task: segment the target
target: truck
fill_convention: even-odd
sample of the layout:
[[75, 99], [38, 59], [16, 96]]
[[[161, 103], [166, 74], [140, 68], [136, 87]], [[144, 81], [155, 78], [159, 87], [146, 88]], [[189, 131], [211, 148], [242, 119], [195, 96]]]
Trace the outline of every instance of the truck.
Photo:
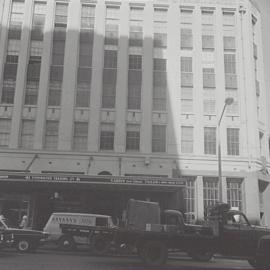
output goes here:
[[87, 235], [93, 252], [100, 255], [105, 254], [112, 248], [117, 251], [128, 250], [132, 252], [136, 252], [143, 262], [152, 266], [157, 266], [165, 264], [167, 260], [169, 251], [175, 251], [186, 252], [192, 259], [200, 261], [210, 261], [214, 254], [218, 254], [222, 256], [231, 257], [247, 260], [253, 267], [263, 269], [269, 269], [270, 263], [270, 229], [252, 225], [241, 211], [236, 210], [232, 210], [228, 204], [221, 203], [213, 207], [209, 210], [207, 219], [202, 225], [186, 224], [182, 213], [177, 210], [168, 210], [160, 211], [158, 203], [133, 200], [129, 200], [124, 218], [119, 226], [109, 228], [97, 226], [78, 226], [74, 225], [60, 224], [63, 233], [71, 237], [78, 235]]

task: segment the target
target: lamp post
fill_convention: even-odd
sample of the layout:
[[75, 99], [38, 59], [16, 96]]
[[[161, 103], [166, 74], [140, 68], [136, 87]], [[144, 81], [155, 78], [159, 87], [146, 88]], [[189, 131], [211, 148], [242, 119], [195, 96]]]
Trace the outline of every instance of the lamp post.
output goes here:
[[230, 97], [228, 97], [227, 99], [226, 97], [224, 104], [222, 112], [220, 118], [218, 122], [217, 130], [218, 148], [218, 172], [219, 190], [220, 202], [224, 201], [223, 200], [222, 191], [222, 167], [221, 152], [221, 148], [220, 131], [220, 126], [222, 119], [223, 116], [227, 105], [231, 105], [234, 101], [234, 99]]

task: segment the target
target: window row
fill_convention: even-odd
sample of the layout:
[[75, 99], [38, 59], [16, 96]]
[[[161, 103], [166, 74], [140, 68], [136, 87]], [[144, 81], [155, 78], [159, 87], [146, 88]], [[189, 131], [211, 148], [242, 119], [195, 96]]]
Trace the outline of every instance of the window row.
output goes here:
[[[243, 211], [243, 179], [239, 178], [226, 178], [227, 201], [230, 206], [238, 209]], [[203, 177], [203, 201], [205, 213], [206, 214], [208, 208], [214, 205], [220, 201], [219, 186], [218, 177]], [[196, 197], [197, 199], [195, 185], [196, 181], [196, 177], [189, 176], [185, 178], [186, 182], [186, 186], [184, 194], [185, 208], [185, 215], [187, 222], [191, 223], [195, 221], [195, 213]]]
[[[73, 149], [83, 151], [87, 150], [88, 126], [88, 122], [75, 122], [74, 125]], [[166, 125], [152, 125], [152, 152], [166, 152]], [[101, 123], [100, 140], [100, 150], [114, 150], [114, 124], [109, 124]], [[140, 151], [140, 126], [129, 124], [126, 128], [126, 150]], [[47, 149], [57, 149], [58, 135], [58, 131], [59, 121], [47, 121], [44, 148]], [[33, 148], [34, 132], [34, 120], [23, 120], [21, 130], [21, 141], [20, 146], [23, 148]], [[217, 143], [216, 127], [204, 127], [204, 154], [216, 155]], [[194, 131], [193, 127], [187, 126], [181, 126], [181, 153], [193, 153], [194, 147]], [[238, 156], [240, 151], [239, 128], [227, 128], [227, 154], [230, 155]], [[9, 143], [9, 138], [11, 130], [11, 119], [0, 119], [0, 147], [8, 147]]]

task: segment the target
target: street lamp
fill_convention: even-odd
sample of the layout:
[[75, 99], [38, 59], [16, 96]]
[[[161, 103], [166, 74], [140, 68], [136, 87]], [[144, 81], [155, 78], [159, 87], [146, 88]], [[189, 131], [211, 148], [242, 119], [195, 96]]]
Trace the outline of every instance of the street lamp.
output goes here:
[[219, 190], [220, 202], [224, 201], [223, 200], [222, 191], [222, 167], [221, 152], [221, 148], [220, 131], [220, 126], [222, 119], [223, 116], [227, 105], [231, 105], [234, 101], [235, 100], [231, 97], [227, 97], [229, 98], [226, 98], [224, 104], [222, 112], [220, 118], [218, 122], [217, 130], [218, 148], [218, 174], [219, 186]]

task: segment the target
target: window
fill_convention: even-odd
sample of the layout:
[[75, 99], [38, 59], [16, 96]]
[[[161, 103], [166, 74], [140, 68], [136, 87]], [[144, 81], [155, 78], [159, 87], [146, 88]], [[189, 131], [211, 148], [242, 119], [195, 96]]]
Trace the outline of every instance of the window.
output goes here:
[[[17, 0], [13, 0], [12, 3], [10, 19], [10, 30], [15, 29], [19, 29], [20, 32], [22, 24], [23, 23], [24, 15], [24, 2], [22, 1]], [[19, 38], [17, 39], [20, 39], [20, 35]]]
[[129, 55], [129, 69], [140, 70], [142, 69], [142, 55]]
[[163, 8], [154, 8], [154, 21], [163, 22], [167, 21], [167, 9]]
[[81, 29], [87, 30], [94, 29], [95, 11], [95, 6], [88, 5], [84, 4], [82, 4], [81, 13]]
[[138, 111], [141, 107], [141, 95], [142, 75], [142, 56], [140, 55], [129, 55], [129, 63], [128, 84], [128, 109], [138, 109]]
[[207, 10], [202, 10], [202, 24], [205, 25], [213, 25], [214, 21], [214, 15], [213, 11]]
[[192, 43], [193, 45], [192, 29], [186, 28], [181, 28], [181, 49], [192, 49], [193, 47]]
[[39, 86], [39, 82], [37, 81], [28, 81], [26, 85], [25, 96], [25, 105], [35, 105], [37, 104], [38, 92]]
[[[88, 40], [80, 40], [79, 51], [79, 66], [82, 67], [91, 67], [92, 65], [92, 36], [91, 38], [90, 35]], [[81, 33], [81, 37], [82, 35], [86, 36], [87, 35], [86, 31], [85, 33]]]
[[138, 21], [142, 21], [143, 19], [143, 10], [145, 10], [141, 7], [137, 7], [133, 6], [135, 7], [130, 7], [130, 20]]
[[4, 118], [0, 119], [0, 147], [7, 147], [9, 146], [9, 142], [11, 129], [11, 120], [9, 119], [2, 119]]
[[58, 146], [58, 133], [59, 123], [60, 122], [56, 121], [47, 120], [46, 125], [45, 133], [45, 137], [44, 148], [47, 150], [57, 150]]
[[105, 44], [108, 45], [118, 45], [118, 24], [107, 23], [105, 27]]
[[103, 85], [102, 104], [102, 108], [114, 108], [115, 104], [115, 98], [117, 71], [117, 51], [111, 50], [105, 50], [104, 55], [104, 60], [103, 81]]
[[202, 35], [202, 49], [205, 50], [213, 50], [214, 48], [214, 36], [212, 35]]
[[236, 49], [235, 38], [236, 37], [229, 36], [225, 36], [223, 37], [224, 45], [224, 50], [234, 50]]
[[189, 126], [182, 126], [181, 129], [181, 152], [184, 153], [193, 153], [193, 127]]
[[142, 22], [136, 22], [132, 21], [130, 22], [129, 35], [129, 46], [141, 47], [143, 43], [143, 29]]
[[192, 113], [193, 111], [193, 88], [191, 87], [181, 87], [181, 112], [184, 114], [188, 113]]
[[224, 54], [224, 59], [225, 69], [225, 73], [230, 74], [236, 74], [236, 61], [235, 54]]
[[52, 65], [62, 65], [64, 64], [64, 60], [65, 44], [65, 40], [55, 40], [53, 41], [52, 58]]
[[56, 4], [55, 15], [55, 21], [54, 23], [55, 27], [66, 28], [67, 26], [67, 21], [68, 5], [65, 3], [61, 3], [57, 2]]
[[90, 84], [86, 82], [78, 82], [77, 84], [76, 101], [76, 106], [79, 107], [89, 107], [90, 101]]
[[223, 25], [226, 26], [234, 26], [235, 24], [235, 14], [234, 12], [224, 11], [223, 14]]
[[30, 44], [30, 54], [29, 58], [27, 74], [27, 78], [25, 94], [25, 104], [28, 105], [33, 105], [37, 104], [38, 91], [39, 85], [40, 74], [41, 60], [43, 46], [42, 45], [42, 41], [40, 41], [32, 40]]
[[232, 207], [236, 207], [241, 211], [243, 208], [242, 183], [243, 180], [238, 178], [227, 178], [227, 198], [228, 204]]
[[219, 201], [219, 187], [218, 178], [216, 177], [203, 177], [203, 189], [204, 207], [205, 209], [214, 205]]
[[73, 145], [73, 149], [77, 151], [87, 151], [88, 130], [88, 123], [86, 122], [75, 122], [74, 125]]
[[4, 75], [3, 86], [2, 90], [1, 103], [13, 104], [14, 100], [15, 91], [16, 83], [17, 69], [18, 61], [20, 46], [20, 41], [15, 39], [9, 39], [8, 42], [7, 51], [6, 62], [4, 66]]
[[53, 81], [51, 83], [50, 81], [49, 88], [48, 105], [49, 106], [60, 106], [61, 100], [61, 89], [62, 85], [61, 82]]
[[206, 154], [215, 155], [216, 153], [216, 128], [214, 127], [205, 127], [204, 130], [204, 153]]
[[186, 181], [186, 187], [184, 191], [185, 210], [185, 214], [186, 222], [189, 223], [193, 223], [195, 220], [195, 181], [194, 177], [184, 177]]
[[192, 64], [192, 57], [181, 57], [181, 86], [188, 87], [192, 87], [193, 85], [193, 81]]
[[20, 147], [24, 149], [32, 149], [33, 147], [34, 140], [35, 122], [34, 120], [22, 120], [21, 135]]
[[100, 139], [100, 150], [113, 150], [114, 148], [114, 125], [112, 124], [107, 124], [103, 123], [101, 124]]
[[128, 126], [127, 124], [126, 139], [126, 150], [129, 151], [139, 151], [140, 147], [140, 126], [138, 125], [133, 125], [129, 124]]
[[43, 40], [43, 34], [45, 22], [46, 12], [46, 2], [35, 2], [34, 5], [34, 12], [32, 21], [32, 25], [31, 40]]
[[166, 152], [166, 126], [164, 125], [153, 125], [152, 128], [152, 152]]
[[215, 72], [214, 68], [203, 68], [203, 87], [206, 88], [215, 88]]
[[193, 11], [191, 10], [185, 10], [181, 9], [180, 14], [180, 18], [181, 24], [192, 24], [193, 20]]
[[228, 155], [238, 156], [239, 154], [239, 128], [227, 128], [227, 151]]
[[165, 22], [154, 22], [154, 47], [157, 48], [166, 48], [167, 46], [167, 23]]
[[216, 113], [216, 95], [215, 88], [204, 88], [203, 92], [203, 96], [204, 100], [203, 101], [203, 105], [204, 115], [215, 115]]
[[113, 19], [118, 20], [119, 18], [120, 13], [120, 9], [119, 6], [107, 6], [106, 9], [106, 18], [111, 19]]
[[153, 110], [161, 111], [165, 111], [166, 110], [167, 96], [167, 82], [166, 63], [166, 59], [161, 59], [155, 58], [154, 60], [153, 83]]
[[226, 110], [226, 114], [229, 115], [239, 115], [239, 108], [238, 97], [238, 93], [237, 89], [232, 89], [226, 88], [225, 91], [225, 96], [228, 97], [232, 97], [234, 100], [232, 104], [227, 106]]
[[104, 68], [108, 68], [106, 69], [112, 68], [116, 69], [117, 67], [117, 51], [115, 50], [105, 50], [104, 53]]

